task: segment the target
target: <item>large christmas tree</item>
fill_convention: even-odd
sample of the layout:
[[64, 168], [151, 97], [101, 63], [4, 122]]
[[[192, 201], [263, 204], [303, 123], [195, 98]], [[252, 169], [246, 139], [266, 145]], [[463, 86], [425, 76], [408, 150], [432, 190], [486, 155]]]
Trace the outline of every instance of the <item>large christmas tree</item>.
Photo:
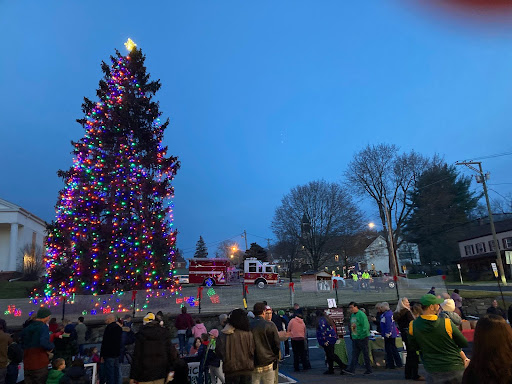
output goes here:
[[56, 205], [57, 219], [50, 225], [46, 248], [47, 281], [45, 297], [75, 293], [101, 294], [127, 290], [167, 288], [172, 285], [173, 258], [175, 251], [176, 232], [173, 228], [172, 211], [173, 188], [170, 184], [180, 165], [176, 157], [167, 156], [167, 147], [161, 146], [168, 120], [161, 124], [159, 106], [153, 98], [161, 85], [159, 81], [151, 81], [144, 65], [145, 57], [130, 39], [126, 45], [130, 53], [125, 57], [117, 51], [110, 64], [102, 63], [103, 78], [97, 91], [98, 101], [94, 102], [86, 98], [82, 106], [84, 118], [77, 120], [85, 130], [85, 136], [73, 144], [73, 164], [69, 170], [59, 172], [65, 183]]

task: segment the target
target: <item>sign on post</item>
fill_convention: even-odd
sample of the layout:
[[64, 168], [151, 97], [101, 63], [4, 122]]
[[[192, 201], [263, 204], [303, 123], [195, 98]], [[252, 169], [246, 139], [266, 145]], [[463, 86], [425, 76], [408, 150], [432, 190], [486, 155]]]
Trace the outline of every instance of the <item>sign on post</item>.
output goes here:
[[337, 308], [336, 301], [336, 299], [332, 298], [331, 299], [327, 299], [328, 304], [328, 308]]
[[498, 277], [498, 272], [496, 263], [491, 263], [491, 266], [493, 271], [496, 278]]

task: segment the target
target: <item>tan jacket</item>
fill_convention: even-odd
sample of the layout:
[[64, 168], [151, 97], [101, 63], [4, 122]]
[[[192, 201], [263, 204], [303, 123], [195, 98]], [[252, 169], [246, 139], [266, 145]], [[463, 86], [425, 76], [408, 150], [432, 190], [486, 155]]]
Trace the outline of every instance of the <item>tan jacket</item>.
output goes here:
[[250, 373], [254, 370], [254, 355], [255, 345], [252, 332], [235, 329], [232, 325], [227, 324], [221, 332], [217, 341], [215, 352], [219, 358], [223, 361], [223, 370], [226, 376], [237, 374]]

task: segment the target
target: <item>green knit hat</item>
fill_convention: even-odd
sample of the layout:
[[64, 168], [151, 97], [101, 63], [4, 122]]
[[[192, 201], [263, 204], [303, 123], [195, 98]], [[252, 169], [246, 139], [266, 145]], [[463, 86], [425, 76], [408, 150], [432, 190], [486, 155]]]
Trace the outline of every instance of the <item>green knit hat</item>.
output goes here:
[[285, 315], [285, 311], [283, 310], [279, 310], [278, 313], [279, 316], [281, 316]]
[[51, 311], [47, 308], [43, 307], [39, 309], [36, 316], [37, 319], [43, 319], [50, 316], [51, 315]]

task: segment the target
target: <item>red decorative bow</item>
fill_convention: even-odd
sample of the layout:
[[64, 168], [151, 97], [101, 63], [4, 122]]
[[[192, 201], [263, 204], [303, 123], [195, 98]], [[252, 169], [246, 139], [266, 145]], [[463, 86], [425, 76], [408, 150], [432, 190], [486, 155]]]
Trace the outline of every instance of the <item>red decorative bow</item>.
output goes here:
[[132, 301], [133, 301], [135, 300], [137, 295], [137, 291], [135, 290], [133, 290], [132, 293]]
[[202, 286], [198, 286], [197, 296], [199, 299], [202, 298], [203, 287]]
[[245, 289], [245, 293], [248, 294], [249, 293], [248, 289], [248, 285], [246, 284], [244, 284]]
[[293, 293], [294, 291], [294, 282], [290, 282], [289, 285], [289, 289], [290, 287]]

